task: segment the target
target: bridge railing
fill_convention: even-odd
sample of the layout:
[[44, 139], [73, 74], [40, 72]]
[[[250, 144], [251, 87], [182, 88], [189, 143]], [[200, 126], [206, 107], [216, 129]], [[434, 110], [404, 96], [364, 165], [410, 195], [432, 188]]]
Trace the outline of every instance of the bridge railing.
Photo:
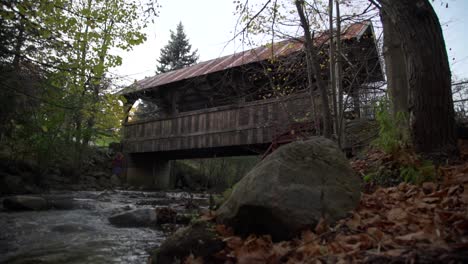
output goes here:
[[302, 93], [278, 99], [269, 99], [239, 104], [180, 113], [171, 117], [150, 119], [124, 123], [124, 150], [129, 153], [146, 152], [160, 152], [176, 150], [204, 149], [209, 148], [232, 146], [263, 144], [271, 143], [275, 132], [282, 127], [286, 127], [295, 122], [312, 121], [312, 105], [308, 94]]

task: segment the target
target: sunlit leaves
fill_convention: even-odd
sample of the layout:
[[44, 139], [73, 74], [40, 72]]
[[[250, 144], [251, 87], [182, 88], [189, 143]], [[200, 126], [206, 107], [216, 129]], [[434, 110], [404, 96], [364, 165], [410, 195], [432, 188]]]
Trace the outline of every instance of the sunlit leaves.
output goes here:
[[[0, 42], [6, 51], [2, 55], [2, 63], [12, 63], [15, 52], [21, 55], [21, 66], [25, 65], [40, 74], [40, 88], [35, 96], [39, 102], [34, 110], [32, 117], [24, 118], [23, 123], [16, 122], [11, 126], [16, 128], [14, 142], [21, 142], [35, 155], [42, 156], [59, 155], [59, 145], [68, 145], [64, 151], [73, 152], [72, 146], [85, 146], [102, 136], [117, 138], [123, 117], [122, 99], [109, 93], [112, 85], [108, 69], [122, 64], [122, 59], [118, 54], [118, 49], [130, 50], [131, 48], [144, 42], [146, 37], [142, 30], [147, 22], [139, 16], [145, 11], [139, 2], [122, 0], [84, 0], [80, 1], [58, 0], [23, 0], [21, 1], [4, 1], [0, 10], [2, 26]], [[23, 31], [24, 43], [16, 45]], [[20, 48], [13, 52], [16, 46]]]

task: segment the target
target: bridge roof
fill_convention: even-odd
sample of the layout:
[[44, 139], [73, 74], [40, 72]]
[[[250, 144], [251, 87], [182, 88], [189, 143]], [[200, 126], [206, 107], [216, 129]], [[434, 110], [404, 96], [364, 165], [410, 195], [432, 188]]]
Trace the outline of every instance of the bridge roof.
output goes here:
[[[255, 62], [263, 61], [272, 57], [279, 57], [288, 55], [303, 49], [303, 42], [297, 39], [290, 39], [274, 43], [273, 45], [263, 45], [259, 47], [206, 61], [181, 69], [164, 73], [143, 79], [120, 91], [119, 93], [125, 95], [161, 86], [183, 80], [205, 75], [216, 72], [244, 65]], [[347, 25], [344, 29], [341, 38], [344, 40], [359, 39], [372, 24], [368, 21]], [[314, 38], [314, 45], [319, 46], [325, 44], [329, 38], [328, 32], [323, 32]]]

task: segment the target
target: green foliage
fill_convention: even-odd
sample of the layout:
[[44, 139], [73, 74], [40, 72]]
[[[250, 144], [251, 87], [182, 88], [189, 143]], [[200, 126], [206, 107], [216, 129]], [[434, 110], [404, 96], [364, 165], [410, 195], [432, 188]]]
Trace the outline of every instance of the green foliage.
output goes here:
[[363, 178], [364, 182], [368, 183], [372, 181], [375, 177], [375, 173], [368, 173], [370, 174], [366, 174]]
[[405, 182], [406, 182], [419, 185], [427, 181], [431, 181], [435, 180], [436, 176], [436, 170], [434, 165], [429, 161], [424, 161], [420, 166], [416, 166], [412, 165], [402, 166], [400, 169], [400, 178]]
[[235, 184], [234, 186], [230, 187], [223, 191], [221, 195], [214, 195], [215, 207], [218, 208], [225, 202], [226, 202], [231, 195], [234, 188], [235, 188]]
[[181, 21], [178, 25], [175, 34], [171, 29], [170, 34], [170, 39], [168, 43], [165, 47], [161, 49], [161, 54], [158, 60], [157, 73], [163, 73], [179, 69], [195, 64], [198, 60], [199, 57], [196, 50], [192, 52], [191, 49], [192, 47], [184, 31]]
[[34, 159], [43, 167], [58, 162], [65, 162], [78, 169], [89, 153], [89, 146], [120, 140], [120, 127], [124, 116], [123, 109], [124, 99], [112, 94], [112, 81], [108, 76], [109, 69], [122, 64], [122, 58], [118, 56], [118, 49], [129, 50], [145, 41], [146, 37], [142, 30], [147, 24], [140, 16], [144, 11], [139, 3], [125, 0], [99, 0], [67, 1], [63, 0], [41, 1], [2, 1], [0, 36], [0, 84], [6, 92], [1, 100], [0, 150], [10, 154], [13, 159]]
[[398, 125], [400, 123], [405, 121], [407, 117], [402, 113], [397, 114], [396, 118], [393, 117], [390, 112], [390, 104], [387, 98], [383, 98], [375, 105], [376, 111], [376, 119], [379, 125], [379, 134], [378, 139], [374, 140], [373, 145], [381, 149], [387, 153], [394, 153], [403, 148], [407, 141], [406, 136], [401, 130]]
[[387, 153], [391, 153], [397, 150], [399, 146], [397, 127], [389, 111], [389, 105], [388, 100], [383, 99], [376, 106], [376, 119], [379, 125], [379, 136], [373, 143], [378, 147], [385, 151]]
[[389, 163], [383, 164], [377, 168], [370, 169], [364, 176], [363, 179], [365, 183], [372, 183], [381, 186], [393, 186], [403, 182], [419, 185], [425, 182], [436, 180], [436, 169], [433, 163], [427, 160], [412, 162], [408, 162], [408, 160], [399, 160]]
[[225, 201], [230, 197], [235, 186], [228, 188], [222, 193], [223, 200]]
[[182, 160], [176, 161], [175, 173], [181, 174], [177, 177], [183, 177], [190, 188], [197, 188], [208, 189], [220, 192], [230, 188], [235, 184], [252, 168], [253, 168], [258, 161], [258, 157], [252, 156], [247, 156], [243, 157], [216, 158], [210, 159], [202, 159]]

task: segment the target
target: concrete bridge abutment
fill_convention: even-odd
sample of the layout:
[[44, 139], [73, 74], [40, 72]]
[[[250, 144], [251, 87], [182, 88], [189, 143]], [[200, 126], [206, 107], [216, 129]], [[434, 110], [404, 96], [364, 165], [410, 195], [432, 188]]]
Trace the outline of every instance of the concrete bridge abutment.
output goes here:
[[175, 184], [175, 176], [173, 172], [173, 161], [164, 158], [158, 155], [151, 153], [134, 153], [132, 154], [126, 154], [126, 183], [131, 186], [165, 190], [174, 188]]

